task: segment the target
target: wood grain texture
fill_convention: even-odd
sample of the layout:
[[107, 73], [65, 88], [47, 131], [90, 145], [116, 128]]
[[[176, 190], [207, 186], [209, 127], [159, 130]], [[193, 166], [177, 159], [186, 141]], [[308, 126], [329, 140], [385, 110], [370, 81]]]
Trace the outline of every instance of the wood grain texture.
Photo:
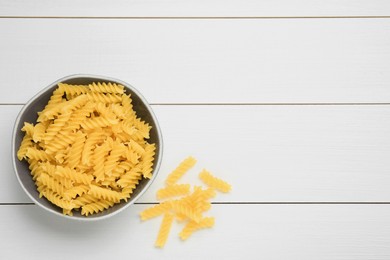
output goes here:
[[[1, 19], [0, 66], [2, 73], [0, 80], [0, 103], [23, 103], [48, 84], [66, 75], [77, 73], [99, 74], [119, 78], [132, 84], [142, 92], [150, 103], [301, 103], [390, 102], [388, 87], [390, 82], [390, 19], [347, 19], [207, 20], [114, 20], [54, 19]], [[14, 94], [8, 93], [11, 86]]]
[[236, 0], [195, 0], [177, 1], [132, 0], [128, 1], [124, 0], [107, 1], [101, 0], [87, 0], [72, 2], [62, 0], [58, 1], [41, 0], [32, 2], [20, 0], [0, 0], [0, 16], [18, 16], [75, 17], [79, 16], [90, 17], [246, 17], [250, 16], [263, 17], [286, 17], [319, 16], [386, 16], [390, 15], [390, 6], [388, 1], [384, 0], [365, 1], [341, 0], [319, 1], [321, 0], [286, 0], [264, 1], [248, 0], [244, 1]]
[[216, 217], [215, 227], [197, 232], [185, 242], [180, 241], [178, 234], [182, 226], [175, 222], [167, 243], [163, 250], [153, 247], [161, 219], [157, 218], [146, 222], [140, 222], [138, 213], [147, 206], [136, 205], [110, 219], [96, 222], [76, 222], [50, 215], [36, 206], [0, 206], [1, 221], [0, 228], [3, 237], [0, 258], [6, 259], [10, 256], [19, 259], [69, 259], [69, 254], [63, 252], [65, 248], [72, 248], [71, 256], [86, 256], [98, 260], [113, 257], [121, 259], [136, 258], [157, 259], [237, 259], [237, 256], [245, 256], [245, 259], [304, 260], [318, 259], [323, 260], [345, 259], [354, 260], [386, 260], [390, 258], [390, 207], [381, 205], [234, 205], [214, 205], [209, 214]]
[[[190, 155], [198, 159], [198, 163], [179, 183], [202, 184], [196, 175], [205, 167], [218, 177], [233, 184], [233, 191], [228, 195], [220, 194], [214, 201], [227, 202], [249, 202], [302, 201], [315, 202], [321, 201], [350, 202], [390, 201], [390, 162], [387, 158], [390, 150], [390, 106], [153, 106], [162, 129], [165, 145], [162, 165], [157, 178], [149, 190], [139, 201], [144, 202], [156, 202], [156, 191], [163, 187], [165, 178], [177, 165], [181, 160]], [[0, 149], [0, 164], [6, 173], [0, 185], [0, 202], [30, 202], [21, 190], [12, 172], [10, 156], [10, 143], [6, 142]], [[0, 118], [4, 140], [11, 140], [11, 132], [14, 119], [21, 106], [0, 106]]]

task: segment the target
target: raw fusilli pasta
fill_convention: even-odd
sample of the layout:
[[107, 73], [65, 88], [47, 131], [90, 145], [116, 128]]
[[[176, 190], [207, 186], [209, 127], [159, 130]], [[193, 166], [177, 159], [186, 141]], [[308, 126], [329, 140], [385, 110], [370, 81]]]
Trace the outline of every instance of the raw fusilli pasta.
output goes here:
[[163, 247], [165, 244], [167, 240], [172, 224], [174, 217], [171, 213], [167, 212], [166, 214], [165, 212], [163, 219], [161, 223], [160, 228], [155, 244], [158, 247]]
[[221, 179], [218, 178], [213, 176], [211, 173], [206, 170], [202, 170], [202, 171], [199, 175], [199, 177], [203, 182], [209, 186], [214, 188], [222, 192], [229, 192], [231, 189], [231, 185]]
[[166, 187], [157, 191], [157, 197], [159, 200], [175, 196], [183, 196], [179, 199], [173, 200], [166, 200], [156, 205], [146, 209], [140, 213], [141, 220], [147, 220], [164, 214], [164, 216], [155, 245], [162, 248], [165, 245], [171, 224], [171, 219], [175, 218], [181, 222], [186, 222], [185, 226], [179, 234], [179, 237], [183, 240], [188, 239], [196, 230], [213, 227], [215, 221], [214, 217], [203, 217], [203, 213], [211, 208], [211, 204], [210, 199], [216, 196], [215, 188], [227, 193], [232, 187], [225, 182], [213, 176], [209, 173], [203, 170], [199, 176], [202, 180], [206, 179], [206, 183], [212, 187], [204, 189], [200, 186], [194, 186], [190, 195], [190, 184], [176, 184], [177, 180], [190, 168], [195, 164], [196, 160], [192, 157], [188, 157], [166, 178]]
[[133, 109], [132, 100], [122, 85], [108, 82], [99, 82], [86, 85], [75, 85], [60, 83], [53, 93], [44, 109], [38, 113], [37, 124], [25, 123], [21, 131], [26, 133], [16, 154], [19, 160], [26, 160], [40, 195], [44, 197], [62, 209], [63, 214], [73, 216], [73, 209], [81, 209], [81, 214], [87, 216], [104, 210], [123, 200], [127, 201], [142, 179], [152, 177], [154, 158], [156, 145], [148, 142], [149, 134], [151, 127], [139, 117]]
[[171, 185], [165, 188], [161, 189], [157, 191], [157, 198], [159, 199], [163, 199], [176, 196], [187, 195], [190, 191], [190, 184], [174, 184], [176, 185]]
[[176, 169], [169, 174], [166, 180], [166, 184], [168, 185], [172, 185], [176, 183], [187, 171], [195, 165], [196, 161], [193, 157], [188, 157], [179, 164]]
[[209, 228], [213, 226], [214, 226], [215, 220], [213, 217], [205, 217], [197, 223], [198, 222], [191, 221], [187, 223], [187, 224], [180, 233], [179, 235], [182, 240], [186, 240], [194, 231], [204, 228]]

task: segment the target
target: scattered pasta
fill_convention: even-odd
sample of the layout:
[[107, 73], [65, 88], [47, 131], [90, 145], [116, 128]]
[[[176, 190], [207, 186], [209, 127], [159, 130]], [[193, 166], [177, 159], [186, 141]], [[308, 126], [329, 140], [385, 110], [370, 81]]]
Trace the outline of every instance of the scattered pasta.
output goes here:
[[167, 186], [157, 191], [157, 198], [160, 200], [180, 196], [179, 198], [170, 200], [165, 200], [156, 205], [143, 210], [140, 214], [141, 220], [148, 220], [163, 215], [163, 217], [155, 244], [156, 247], [164, 247], [169, 234], [173, 219], [175, 218], [180, 222], [185, 222], [186, 224], [178, 236], [183, 240], [186, 240], [197, 230], [213, 227], [215, 223], [215, 218], [202, 215], [211, 208], [211, 204], [210, 199], [216, 196], [216, 190], [223, 192], [229, 192], [231, 189], [231, 185], [224, 181], [211, 175], [208, 171], [204, 170], [199, 174], [200, 179], [210, 187], [204, 189], [200, 186], [194, 186], [192, 192], [190, 192], [191, 188], [190, 184], [177, 184], [177, 182], [189, 169], [195, 165], [196, 161], [193, 157], [189, 157], [182, 161], [179, 165], [173, 172], [169, 174], [165, 182]]
[[54, 204], [63, 209], [63, 214], [72, 215], [74, 210], [81, 210], [81, 214], [86, 216], [103, 211], [122, 201], [127, 201], [140, 181], [144, 178], [152, 178], [153, 164], [156, 146], [148, 142], [151, 126], [138, 117], [133, 109], [131, 97], [125, 93], [125, 88], [121, 84], [99, 82], [86, 85], [74, 85], [59, 83], [44, 109], [39, 113], [36, 125], [26, 122], [21, 130], [25, 133], [17, 154], [18, 159], [27, 161], [38, 190], [40, 197], [44, 197]]

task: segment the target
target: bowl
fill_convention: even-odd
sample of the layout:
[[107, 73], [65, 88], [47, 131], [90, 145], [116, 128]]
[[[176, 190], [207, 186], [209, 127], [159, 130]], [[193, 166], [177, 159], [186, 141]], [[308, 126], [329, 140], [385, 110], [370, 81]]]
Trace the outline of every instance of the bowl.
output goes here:
[[[39, 206], [47, 211], [59, 216], [70, 219], [81, 220], [96, 220], [105, 219], [119, 213], [132, 204], [148, 189], [156, 177], [161, 163], [163, 144], [161, 131], [158, 124], [157, 119], [147, 101], [134, 87], [127, 83], [117, 79], [101, 76], [77, 74], [68, 76], [60, 79], [54, 82], [33, 97], [22, 109], [18, 115], [14, 125], [12, 141], [12, 152], [13, 164], [16, 176], [21, 186], [28, 196]], [[156, 144], [155, 157], [153, 166], [152, 179], [147, 179], [143, 178], [137, 186], [128, 202], [122, 201], [114, 206], [101, 212], [87, 216], [82, 216], [77, 210], [73, 216], [63, 215], [62, 210], [43, 197], [39, 199], [39, 193], [31, 176], [28, 163], [24, 160], [20, 162], [17, 157], [17, 152], [25, 133], [20, 130], [25, 122], [36, 123], [37, 117], [37, 112], [43, 110], [53, 92], [57, 87], [57, 83], [79, 84], [87, 84], [100, 81], [109, 82], [120, 84], [124, 86], [127, 94], [131, 94], [133, 107], [139, 117], [140, 117], [152, 126], [150, 133], [150, 138], [148, 141]]]

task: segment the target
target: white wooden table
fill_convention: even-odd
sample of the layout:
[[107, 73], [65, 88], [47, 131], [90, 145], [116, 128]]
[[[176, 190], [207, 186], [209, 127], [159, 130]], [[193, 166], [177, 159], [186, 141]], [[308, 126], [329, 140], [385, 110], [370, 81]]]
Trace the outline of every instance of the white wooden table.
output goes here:
[[[0, 173], [0, 259], [117, 259], [386, 259], [390, 259], [390, 2], [385, 0], [364, 1], [360, 0], [321, 1], [313, 0], [242, 1], [238, 0], [180, 1], [119, 1], [86, 0], [76, 3], [65, 1], [24, 1], [0, 0]], [[23, 104], [37, 92], [60, 77], [75, 73], [87, 73], [115, 77], [130, 83], [140, 90], [151, 104], [161, 124], [165, 145], [162, 167], [150, 190], [133, 206], [109, 220], [90, 223], [81, 223], [59, 218], [45, 212], [30, 201], [17, 183], [11, 163], [10, 141], [14, 121]], [[204, 166], [233, 184], [233, 193], [218, 196], [210, 213], [216, 217], [215, 228], [197, 233], [183, 244], [178, 237], [179, 225], [174, 226], [166, 248], [160, 250], [153, 247], [160, 219], [140, 223], [138, 213], [155, 201], [155, 193], [171, 169], [182, 159], [191, 154], [199, 160], [198, 167], [183, 180], [198, 184], [196, 172]]]

